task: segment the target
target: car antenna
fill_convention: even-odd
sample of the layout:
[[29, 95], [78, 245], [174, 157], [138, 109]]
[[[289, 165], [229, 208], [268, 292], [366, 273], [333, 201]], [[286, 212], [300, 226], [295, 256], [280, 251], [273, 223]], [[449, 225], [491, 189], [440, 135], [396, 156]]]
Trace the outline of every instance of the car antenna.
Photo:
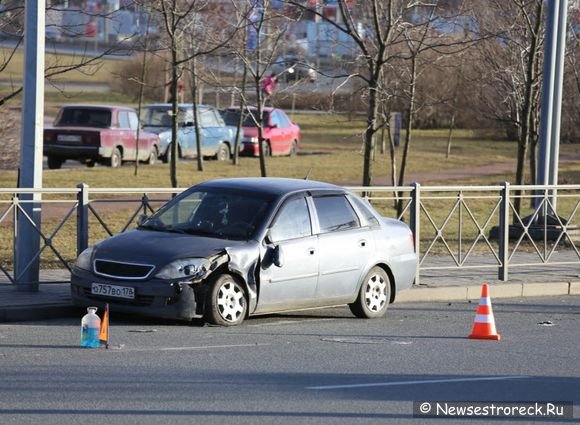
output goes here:
[[310, 168], [308, 172], [304, 178], [304, 180], [309, 180], [309, 177], [312, 170], [312, 168]]

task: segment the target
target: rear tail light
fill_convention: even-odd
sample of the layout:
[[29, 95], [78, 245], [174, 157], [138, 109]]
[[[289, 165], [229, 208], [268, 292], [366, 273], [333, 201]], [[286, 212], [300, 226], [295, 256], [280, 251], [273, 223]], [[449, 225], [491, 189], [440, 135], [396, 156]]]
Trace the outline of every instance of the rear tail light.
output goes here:
[[83, 137], [83, 142], [86, 144], [95, 145], [99, 145], [100, 143], [100, 135], [98, 134], [88, 134]]

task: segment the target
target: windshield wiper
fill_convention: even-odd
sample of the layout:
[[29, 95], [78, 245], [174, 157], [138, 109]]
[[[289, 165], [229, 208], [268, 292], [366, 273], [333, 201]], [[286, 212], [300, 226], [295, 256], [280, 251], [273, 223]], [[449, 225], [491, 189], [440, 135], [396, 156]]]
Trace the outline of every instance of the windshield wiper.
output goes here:
[[143, 229], [162, 232], [169, 232], [176, 233], [187, 234], [188, 232], [178, 227], [173, 226], [169, 225], [159, 225], [147, 224], [143, 224], [138, 226], [139, 229]]

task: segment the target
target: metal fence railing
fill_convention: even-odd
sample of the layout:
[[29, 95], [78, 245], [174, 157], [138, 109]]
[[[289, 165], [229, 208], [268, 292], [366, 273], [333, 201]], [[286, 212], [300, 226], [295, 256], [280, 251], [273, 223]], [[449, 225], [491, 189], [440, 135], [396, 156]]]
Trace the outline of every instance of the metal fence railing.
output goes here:
[[[536, 186], [515, 186], [505, 183], [497, 186], [423, 186], [416, 184], [404, 187], [352, 187], [348, 188], [368, 199], [383, 215], [407, 221], [413, 231], [419, 260], [416, 276], [416, 284], [420, 282], [421, 275], [431, 270], [497, 269], [498, 280], [508, 281], [510, 269], [536, 267], [547, 268], [567, 264], [580, 265], [580, 185]], [[93, 188], [83, 184], [71, 189], [0, 189], [0, 276], [12, 284], [19, 280], [14, 271], [15, 251], [19, 220], [24, 220], [34, 228], [41, 241], [39, 250], [30, 262], [39, 262], [42, 269], [70, 269], [70, 265], [84, 248], [100, 240], [134, 227], [142, 214], [150, 214], [182, 189], [156, 188]], [[26, 204], [35, 202], [41, 211], [38, 221], [27, 212]], [[35, 193], [41, 197], [41, 201], [28, 200]]]

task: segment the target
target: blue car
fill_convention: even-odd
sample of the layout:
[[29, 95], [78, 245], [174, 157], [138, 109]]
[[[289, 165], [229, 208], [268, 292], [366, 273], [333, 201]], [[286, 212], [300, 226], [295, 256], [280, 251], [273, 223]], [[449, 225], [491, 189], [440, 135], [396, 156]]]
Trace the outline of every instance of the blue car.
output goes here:
[[[236, 128], [226, 125], [220, 114], [218, 109], [211, 105], [197, 105], [197, 114], [200, 127], [202, 156], [219, 160], [228, 160], [233, 151], [236, 133]], [[162, 104], [150, 104], [143, 107], [143, 124], [144, 130], [158, 134], [160, 139], [159, 156], [165, 163], [169, 162], [171, 157], [170, 149], [171, 139], [172, 105], [168, 103]], [[178, 158], [192, 158], [197, 157], [197, 150], [193, 104], [178, 104]]]

